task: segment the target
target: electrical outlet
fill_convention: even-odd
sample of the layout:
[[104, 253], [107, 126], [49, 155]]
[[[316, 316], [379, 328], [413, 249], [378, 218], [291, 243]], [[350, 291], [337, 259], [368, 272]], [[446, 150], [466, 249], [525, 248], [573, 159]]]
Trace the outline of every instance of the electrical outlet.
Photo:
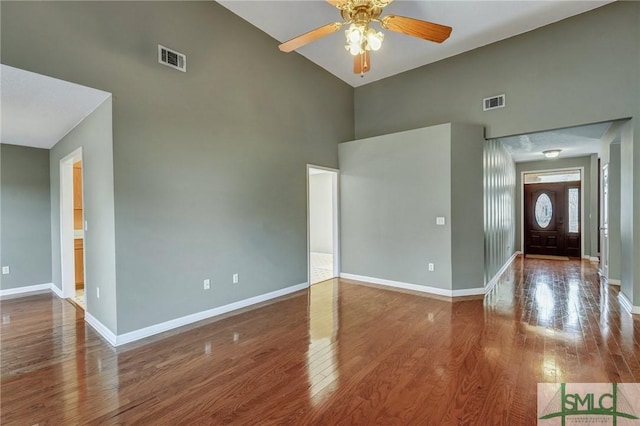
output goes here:
[[84, 231], [88, 231], [88, 221], [84, 221]]
[[100, 297], [100, 290], [98, 286], [96, 289], [96, 295], [99, 300]]
[[233, 274], [233, 283], [236, 284], [239, 282], [239, 274], [235, 273], [237, 274]]
[[433, 263], [429, 263], [428, 266], [428, 270], [430, 271], [434, 271], [434, 265]]
[[206, 290], [210, 289], [210, 279], [205, 279], [204, 282], [204, 290]]
[[3, 266], [2, 269], [2, 273], [3, 275], [10, 274], [10, 267], [8, 266]]

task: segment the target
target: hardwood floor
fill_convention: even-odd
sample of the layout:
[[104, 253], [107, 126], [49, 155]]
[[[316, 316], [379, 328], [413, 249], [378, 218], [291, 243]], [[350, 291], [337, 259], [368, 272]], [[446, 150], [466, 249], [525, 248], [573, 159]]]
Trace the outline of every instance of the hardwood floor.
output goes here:
[[640, 382], [640, 320], [623, 311], [617, 300], [617, 288], [602, 285], [592, 264], [575, 260], [559, 261], [518, 258], [486, 299], [451, 303], [427, 297], [369, 287], [342, 280], [329, 281], [271, 305], [215, 321], [209, 320], [183, 330], [113, 349], [83, 322], [83, 311], [49, 293], [2, 300], [0, 421], [3, 425], [64, 424], [312, 424], [531, 425], [536, 423], [536, 383], [541, 382]]

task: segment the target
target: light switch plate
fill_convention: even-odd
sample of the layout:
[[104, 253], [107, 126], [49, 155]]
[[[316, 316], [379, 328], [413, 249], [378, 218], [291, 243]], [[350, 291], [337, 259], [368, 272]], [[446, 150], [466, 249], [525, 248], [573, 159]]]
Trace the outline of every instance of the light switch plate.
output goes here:
[[436, 217], [436, 225], [445, 225], [445, 217]]

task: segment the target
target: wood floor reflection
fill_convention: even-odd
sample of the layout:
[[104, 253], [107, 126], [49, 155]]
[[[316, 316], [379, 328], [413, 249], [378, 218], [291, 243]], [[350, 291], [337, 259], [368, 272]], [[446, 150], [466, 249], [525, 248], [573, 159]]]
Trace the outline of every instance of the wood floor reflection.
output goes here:
[[519, 259], [515, 261], [486, 299], [452, 303], [427, 297], [365, 286], [342, 280], [327, 281], [279, 302], [226, 318], [207, 321], [154, 338], [113, 349], [83, 322], [83, 311], [49, 293], [2, 300], [0, 412], [0, 424], [251, 424], [340, 424], [527, 425], [536, 424], [536, 385], [540, 382], [640, 382], [640, 320], [623, 311], [617, 299], [617, 288], [603, 286], [590, 262]]

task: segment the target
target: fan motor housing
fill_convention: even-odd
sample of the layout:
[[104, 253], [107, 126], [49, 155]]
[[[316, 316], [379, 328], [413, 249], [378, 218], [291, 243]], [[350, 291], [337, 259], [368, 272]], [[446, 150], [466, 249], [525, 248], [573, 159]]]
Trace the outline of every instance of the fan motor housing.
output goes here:
[[341, 14], [343, 18], [347, 23], [366, 24], [379, 17], [382, 12], [382, 7], [378, 6], [375, 2], [368, 0], [353, 0], [348, 2], [347, 2], [341, 10]]

